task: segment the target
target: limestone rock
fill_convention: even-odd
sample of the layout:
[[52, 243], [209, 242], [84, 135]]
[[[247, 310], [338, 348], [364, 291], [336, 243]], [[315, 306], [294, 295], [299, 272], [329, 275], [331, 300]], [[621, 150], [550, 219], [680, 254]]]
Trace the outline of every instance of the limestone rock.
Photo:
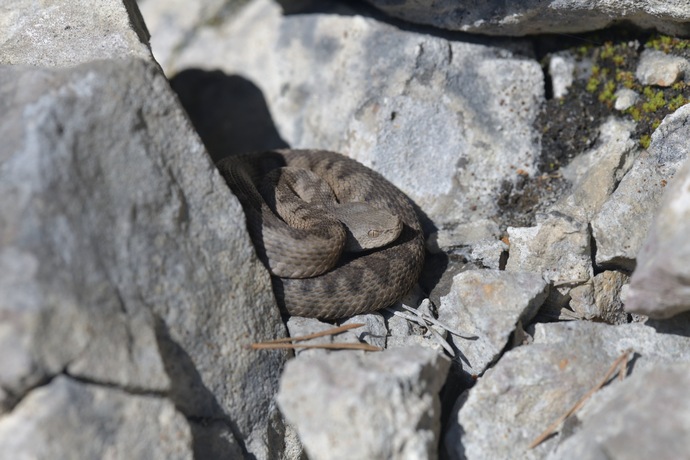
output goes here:
[[[233, 20], [197, 28], [193, 34], [180, 35], [177, 53], [161, 63], [174, 84], [194, 72], [201, 79], [206, 68], [223, 71], [227, 85], [240, 74], [247, 85], [256, 86], [256, 97], [265, 100], [266, 113], [286, 144], [294, 148], [321, 148], [343, 152], [378, 171], [409, 195], [440, 228], [444, 223], [464, 224], [482, 219], [502, 217], [496, 202], [503, 181], [518, 181], [515, 164], [528, 173], [533, 172], [540, 149], [534, 123], [543, 99], [543, 74], [537, 62], [523, 57], [531, 52], [527, 42], [481, 39], [471, 43], [410, 31], [359, 14], [353, 7], [330, 1], [319, 2], [319, 14], [284, 14], [278, 2], [259, 0], [246, 5]], [[227, 155], [221, 135], [232, 131], [231, 115], [196, 121], [199, 131], [208, 133], [210, 154]], [[255, 145], [243, 147], [257, 151], [267, 146], [259, 136]], [[214, 98], [206, 110], [213, 111], [218, 101]], [[237, 49], [252, 49], [253, 53], [238, 53]], [[189, 104], [198, 101], [192, 93]], [[197, 104], [194, 110], [204, 113]]]
[[33, 391], [14, 409], [12, 415], [0, 418], [0, 458], [26, 458], [41, 459], [64, 458], [160, 459], [193, 459], [192, 434], [186, 419], [169, 400], [158, 396], [133, 395], [118, 389], [81, 383], [61, 375], [48, 384]]
[[631, 137], [635, 126], [633, 122], [625, 121], [611, 117], [600, 127], [599, 141], [592, 149], [575, 158], [562, 172], [563, 176], [572, 184], [572, 191], [559, 200], [549, 211], [568, 215], [583, 223], [589, 223], [596, 215], [632, 165], [633, 161], [639, 154], [637, 144]]
[[667, 34], [690, 35], [690, 12], [686, 3], [673, 0], [661, 0], [652, 3], [644, 0], [633, 0], [622, 2], [615, 0], [569, 0], [551, 1], [531, 0], [516, 2], [473, 0], [466, 1], [450, 0], [367, 0], [372, 4], [386, 13], [413, 23], [427, 24], [446, 29], [475, 33], [519, 36], [550, 33], [575, 33], [602, 29], [620, 22], [629, 22], [643, 28], [654, 28]]
[[[654, 328], [637, 323], [617, 326], [578, 321], [535, 325], [533, 344], [516, 348], [506, 353], [496, 365], [484, 375], [458, 402], [444, 442], [452, 458], [467, 459], [508, 458], [541, 459], [551, 452], [578, 427], [579, 412], [556, 436], [552, 436], [534, 449], [528, 450], [527, 446], [544, 430], [601, 380], [607, 370], [624, 350], [631, 348], [635, 351], [632, 375], [652, 369], [659, 365], [678, 362], [690, 363], [690, 337], [657, 332]], [[602, 396], [618, 395], [623, 382], [614, 380], [605, 388], [599, 398], [590, 401], [587, 407], [594, 411], [608, 400]], [[648, 416], [657, 419], [660, 413], [655, 410]]]
[[623, 111], [627, 109], [635, 104], [639, 98], [639, 94], [631, 89], [626, 88], [618, 89], [614, 95], [615, 100], [614, 104], [614, 108], [619, 111]]
[[0, 299], [0, 363], [0, 382], [5, 391], [3, 405], [6, 412], [40, 384], [63, 372], [91, 382], [137, 392], [165, 392], [187, 417], [212, 418], [233, 425], [244, 450], [262, 458], [274, 457], [281, 448], [267, 437], [283, 427], [273, 416], [272, 398], [286, 354], [272, 351], [258, 358], [245, 344], [284, 335], [284, 328], [271, 291], [269, 276], [255, 255], [247, 235], [240, 206], [213, 165], [157, 66], [137, 60], [98, 61], [67, 69], [5, 67], [0, 74], [0, 132], [5, 148], [0, 159]]
[[604, 458], [615, 460], [646, 459], [652, 458], [665, 459], [684, 458], [690, 450], [690, 400], [687, 396], [687, 389], [690, 384], [690, 363], [684, 362], [651, 366], [643, 371], [634, 374], [621, 383], [609, 400], [595, 408], [581, 414], [582, 426], [576, 433], [562, 443], [548, 458], [552, 460], [565, 459], [594, 460]]
[[496, 270], [471, 270], [455, 275], [449, 294], [441, 298], [439, 310], [439, 321], [455, 329], [472, 336], [477, 336], [477, 340], [453, 339], [455, 348], [459, 351], [459, 357], [463, 364], [463, 370], [472, 375], [479, 375], [495, 360], [506, 346], [509, 337], [519, 320], [525, 323], [532, 319], [546, 298], [549, 287], [539, 273], [514, 273]]
[[658, 210], [662, 194], [667, 184], [688, 156], [687, 140], [690, 136], [690, 128], [688, 121], [690, 114], [690, 105], [685, 105], [666, 118], [653, 134], [649, 149], [638, 156], [629, 172], [624, 176], [611, 196], [601, 207], [599, 212], [591, 222], [593, 234], [596, 243], [596, 263], [604, 267], [621, 268], [630, 271], [634, 269], [637, 255], [653, 222], [654, 217]]
[[301, 356], [289, 362], [285, 368], [277, 401], [288, 422], [295, 426], [310, 458], [315, 460], [330, 459], [376, 458], [397, 459], [420, 458], [436, 458], [440, 419], [440, 405], [438, 393], [445, 380], [450, 361], [435, 351], [418, 347], [389, 350], [379, 353], [364, 354], [343, 351], [317, 356]]
[[151, 54], [148, 44], [148, 32], [134, 0], [87, 0], [55, 1], [48, 4], [31, 0], [14, 0], [4, 3], [0, 20], [0, 64], [49, 66], [62, 67], [75, 65], [101, 59], [141, 58], [147, 60], [151, 60]]
[[642, 52], [636, 71], [636, 79], [643, 85], [654, 85], [664, 87], [668, 87], [678, 81], [683, 79], [686, 73], [690, 72], [690, 61], [679, 56], [669, 55], [657, 50], [650, 49]]
[[638, 265], [632, 277], [625, 301], [627, 311], [660, 318], [668, 317], [690, 309], [690, 270], [687, 263], [690, 258], [690, 244], [688, 240], [690, 229], [690, 163], [688, 160], [667, 188], [661, 209], [652, 224], [651, 230], [638, 257]]
[[624, 311], [621, 295], [622, 289], [628, 282], [629, 276], [623, 273], [615, 271], [605, 271], [596, 275], [591, 281], [571, 290], [571, 300], [569, 305], [575, 313], [577, 318], [590, 320], [595, 319], [611, 324], [625, 324], [634, 319], [639, 320], [641, 318], [633, 318]]
[[567, 216], [555, 214], [546, 217], [534, 227], [526, 228], [509, 227], [510, 249], [505, 271], [540, 273], [547, 282], [551, 283], [554, 288], [550, 290], [546, 314], [559, 316], [560, 309], [566, 306], [570, 298], [569, 290], [588, 281], [593, 275], [591, 260], [590, 237], [587, 225]]

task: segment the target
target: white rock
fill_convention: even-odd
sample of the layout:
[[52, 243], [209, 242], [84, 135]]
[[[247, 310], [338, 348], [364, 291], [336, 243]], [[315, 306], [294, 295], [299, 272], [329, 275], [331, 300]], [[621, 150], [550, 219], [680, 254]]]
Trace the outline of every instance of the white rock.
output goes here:
[[463, 364], [463, 371], [473, 375], [479, 375], [497, 358], [506, 345], [510, 336], [519, 320], [526, 324], [532, 319], [546, 298], [549, 287], [539, 273], [514, 273], [496, 270], [473, 270], [463, 272], [455, 276], [449, 294], [440, 298], [439, 319], [442, 323], [471, 336], [476, 336], [477, 340], [469, 340], [453, 337], [454, 346], [459, 352], [459, 358]]
[[257, 352], [246, 348], [248, 344], [286, 334], [273, 297], [269, 276], [257, 258], [248, 237], [241, 208], [212, 163], [156, 64], [136, 59], [101, 61], [64, 69], [5, 67], [0, 70], [0, 134], [5, 146], [0, 161], [0, 298], [10, 300], [0, 303], [0, 363], [0, 381], [6, 390], [3, 408], [11, 406], [37, 384], [65, 371], [87, 381], [140, 392], [165, 393], [187, 417], [231, 420], [243, 449], [259, 458], [274, 458], [283, 447], [267, 436], [283, 429], [272, 400], [286, 352], [267, 352], [257, 361]]
[[61, 375], [45, 386], [34, 389], [14, 408], [12, 415], [0, 418], [0, 458], [35, 459], [66, 458], [156, 459], [193, 459], [191, 430], [184, 416], [177, 410], [172, 402], [162, 397], [129, 394], [121, 390], [80, 383]]
[[47, 4], [30, 0], [13, 0], [3, 3], [0, 19], [0, 63], [4, 64], [61, 67], [71, 66], [100, 59], [139, 58], [151, 61], [151, 53], [148, 46], [148, 32], [134, 0], [90, 0], [54, 1]]
[[402, 348], [378, 353], [364, 354], [352, 352], [339, 352], [310, 357], [302, 356], [290, 361], [285, 367], [277, 400], [281, 410], [289, 422], [294, 425], [310, 458], [315, 460], [332, 459], [411, 459], [436, 457], [440, 424], [440, 405], [438, 393], [445, 380], [450, 361], [433, 350], [418, 348]]
[[[343, 152], [377, 170], [412, 198], [438, 226], [465, 224], [482, 219], [501, 218], [496, 199], [505, 180], [516, 181], [515, 165], [532, 173], [540, 151], [534, 123], [543, 99], [543, 75], [538, 62], [524, 58], [527, 42], [469, 43], [401, 29], [369, 17], [363, 17], [342, 4], [324, 3], [319, 14], [284, 14], [281, 6], [275, 1], [260, 0], [249, 3], [233, 20], [198, 28], [194, 33], [180, 34], [176, 55], [161, 63], [170, 76], [187, 68], [222, 70], [226, 77], [241, 75], [265, 102], [267, 112], [284, 142], [294, 148], [323, 148]], [[257, 145], [244, 147], [256, 151], [266, 147], [265, 139], [257, 138]], [[239, 53], [243, 49], [251, 49], [253, 53]], [[199, 102], [194, 95], [189, 103]]]
[[572, 217], [583, 223], [588, 223], [593, 219], [616, 188], [623, 177], [631, 167], [634, 160], [639, 153], [638, 143], [631, 138], [635, 126], [633, 122], [625, 121], [612, 117], [604, 122], [600, 129], [599, 140], [593, 148], [578, 156], [562, 170], [563, 176], [572, 184], [572, 190], [551, 207], [550, 211], [562, 213]]
[[690, 260], [690, 243], [687, 238], [690, 233], [690, 161], [686, 160], [685, 164], [667, 187], [661, 209], [652, 223], [652, 228], [638, 256], [638, 264], [633, 274], [626, 298], [626, 310], [640, 314], [662, 318], [671, 316], [690, 309], [690, 272], [687, 261]]
[[636, 79], [643, 85], [653, 85], [667, 87], [683, 78], [690, 69], [690, 63], [687, 59], [677, 56], [665, 54], [664, 52], [651, 49], [647, 49], [642, 52], [636, 71]]
[[[636, 323], [616, 326], [581, 321], [535, 325], [534, 343], [516, 348], [506, 353], [496, 365], [478, 380], [477, 384], [457, 402], [455, 414], [451, 419], [445, 442], [451, 458], [475, 459], [500, 458], [542, 459], [568, 438], [578, 427], [579, 413], [556, 435], [549, 438], [534, 449], [528, 449], [529, 444], [542, 432], [603, 378], [608, 369], [624, 350], [632, 347], [635, 353], [632, 374], [652, 369], [661, 363], [690, 363], [690, 337], [661, 333], [651, 327]], [[614, 380], [604, 389], [610, 397], [621, 391], [621, 382]], [[629, 425], [624, 418], [617, 418], [631, 435], [640, 424], [632, 420]], [[592, 409], [606, 402], [606, 398], [589, 401], [586, 407]], [[666, 401], [663, 388], [655, 386], [658, 390], [649, 399], [660, 398]], [[653, 420], [660, 420], [660, 412], [654, 411], [648, 415]]]
[[555, 288], [550, 290], [548, 301], [549, 315], [568, 305], [570, 289], [589, 280], [594, 275], [591, 260], [590, 236], [587, 225], [567, 216], [555, 214], [546, 217], [534, 227], [524, 228], [509, 227], [510, 249], [505, 271], [539, 273]]
[[569, 56], [556, 54], [550, 60], [548, 70], [552, 80], [553, 97], [559, 99], [566, 95], [574, 80], [575, 60], [573, 56]]
[[648, 459], [677, 459], [685, 457], [690, 450], [690, 400], [687, 396], [687, 389], [690, 384], [690, 363], [684, 362], [652, 366], [627, 378], [606, 402], [578, 416], [582, 422], [581, 428], [547, 457], [551, 460], [569, 459], [592, 460], [604, 458], [615, 460]]
[[686, 105], [667, 117], [653, 134], [651, 144], [648, 150], [637, 157], [632, 167], [622, 179], [609, 199], [603, 204], [591, 223], [594, 238], [596, 242], [596, 263], [603, 266], [624, 269], [630, 271], [635, 267], [635, 261], [658, 210], [665, 187], [688, 156], [687, 140], [690, 136], [688, 121], [690, 114], [690, 105]]
[[623, 111], [634, 105], [638, 101], [639, 97], [638, 93], [630, 89], [626, 88], [622, 88], [617, 90], [614, 94], [615, 101], [614, 104], [614, 108], [619, 111]]

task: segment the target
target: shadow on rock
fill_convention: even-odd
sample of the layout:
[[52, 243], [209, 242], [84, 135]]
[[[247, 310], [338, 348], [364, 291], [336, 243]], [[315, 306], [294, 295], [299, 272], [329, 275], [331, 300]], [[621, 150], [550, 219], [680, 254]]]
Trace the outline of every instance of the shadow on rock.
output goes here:
[[236, 75], [228, 75], [220, 71], [207, 71], [199, 69], [187, 69], [178, 74], [170, 80], [171, 85], [214, 161], [233, 154], [261, 151], [279, 148], [290, 147], [281, 137], [276, 128], [262, 92], [253, 82]]
[[659, 333], [672, 334], [686, 337], [690, 337], [690, 312], [685, 312], [666, 319], [649, 319], [646, 323], [646, 325], [654, 328]]
[[182, 347], [173, 340], [166, 325], [162, 319], [156, 318], [156, 334], [158, 345], [165, 368], [171, 382], [169, 396], [179, 411], [185, 415], [190, 425], [193, 441], [193, 448], [196, 458], [223, 458], [229, 455], [241, 456], [245, 458], [252, 458], [244, 446], [236, 444], [234, 440], [239, 443], [242, 438], [237, 427], [224, 413], [215, 396], [205, 385], [192, 359]]

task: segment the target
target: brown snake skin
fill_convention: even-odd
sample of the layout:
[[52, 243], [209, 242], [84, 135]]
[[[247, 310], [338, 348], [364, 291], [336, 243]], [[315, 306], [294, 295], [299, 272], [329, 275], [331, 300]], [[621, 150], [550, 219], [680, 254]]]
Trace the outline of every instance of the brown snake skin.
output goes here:
[[[267, 267], [271, 265], [268, 258], [276, 250], [289, 249], [291, 238], [308, 239], [303, 233], [290, 235], [293, 230], [285, 230], [286, 224], [272, 212], [257, 188], [262, 178], [269, 170], [285, 166], [309, 169], [319, 176], [331, 187], [339, 202], [364, 202], [398, 216], [403, 221], [403, 229], [397, 240], [387, 246], [355, 254], [337, 252], [335, 266], [320, 275], [304, 278], [289, 278], [272, 275], [273, 287], [277, 302], [282, 309], [291, 315], [335, 319], [373, 311], [393, 304], [408, 292], [418, 279], [424, 262], [424, 240], [421, 227], [411, 202], [403, 193], [379, 174], [349, 158], [337, 153], [318, 150], [277, 150], [256, 154], [226, 157], [217, 163], [218, 169], [243, 206], [247, 220], [248, 229], [259, 256]], [[290, 259], [280, 263], [291, 264]]]

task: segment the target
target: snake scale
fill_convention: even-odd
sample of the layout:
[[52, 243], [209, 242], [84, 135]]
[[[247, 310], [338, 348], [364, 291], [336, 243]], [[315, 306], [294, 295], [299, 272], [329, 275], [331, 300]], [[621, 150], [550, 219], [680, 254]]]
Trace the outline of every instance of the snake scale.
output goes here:
[[[260, 258], [271, 272], [274, 293], [279, 306], [290, 315], [335, 319], [373, 311], [393, 304], [408, 292], [418, 279], [424, 260], [424, 239], [420, 224], [411, 202], [402, 192], [378, 173], [341, 154], [320, 150], [276, 150], [261, 153], [226, 157], [217, 163], [217, 167], [243, 206], [250, 235]], [[326, 193], [335, 195], [338, 204], [355, 203], [355, 207], [363, 203], [388, 215], [397, 216], [399, 237], [380, 248], [364, 249], [360, 252], [343, 252], [342, 248], [333, 249], [328, 246], [348, 232], [339, 224], [334, 227], [312, 221], [315, 213], [306, 209], [314, 193], [310, 188], [292, 184], [278, 183], [276, 171], [305, 171], [304, 176], [319, 176], [321, 184], [314, 188], [329, 188]], [[308, 222], [316, 228], [310, 230], [295, 229], [287, 223], [293, 213], [297, 223]], [[288, 211], [275, 211], [277, 203], [284, 195], [294, 202]], [[328, 219], [331, 211], [317, 204], [317, 213]], [[323, 256], [327, 259], [313, 268], [311, 263]], [[293, 189], [307, 198], [292, 198]], [[368, 235], [379, 236], [380, 230], [368, 230]]]

